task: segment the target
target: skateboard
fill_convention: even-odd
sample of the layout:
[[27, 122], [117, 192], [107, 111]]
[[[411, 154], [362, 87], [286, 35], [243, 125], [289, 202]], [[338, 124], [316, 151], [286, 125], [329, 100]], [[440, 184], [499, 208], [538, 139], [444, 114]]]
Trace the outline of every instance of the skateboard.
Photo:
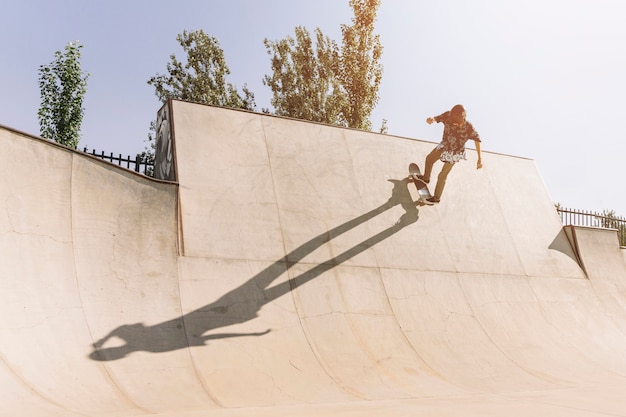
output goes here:
[[412, 180], [416, 187], [419, 196], [420, 204], [425, 204], [432, 205], [434, 204], [426, 200], [429, 198], [432, 198], [432, 194], [430, 192], [426, 183], [418, 178], [421, 173], [419, 166], [412, 162], [409, 166], [409, 180]]

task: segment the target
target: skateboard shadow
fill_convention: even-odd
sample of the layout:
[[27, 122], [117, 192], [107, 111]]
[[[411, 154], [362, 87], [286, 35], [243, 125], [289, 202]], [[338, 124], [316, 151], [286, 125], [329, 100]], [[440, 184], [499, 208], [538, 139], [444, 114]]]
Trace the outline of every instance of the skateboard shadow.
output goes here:
[[[270, 329], [249, 333], [229, 333], [205, 334], [214, 330], [249, 321], [257, 317], [259, 310], [265, 305], [290, 292], [381, 242], [418, 220], [419, 211], [408, 190], [408, 180], [390, 180], [393, 186], [390, 197], [386, 202], [362, 215], [329, 230], [313, 238], [292, 251], [239, 286], [209, 304], [182, 316], [150, 326], [139, 323], [121, 325], [93, 344], [93, 350], [88, 357], [96, 361], [111, 361], [121, 359], [136, 351], [157, 352], [166, 352], [194, 346], [201, 346], [214, 339], [261, 336], [269, 333]], [[397, 205], [401, 206], [404, 212], [396, 223], [340, 254], [285, 282], [270, 287], [276, 279], [318, 248], [345, 233], [367, 222]], [[112, 339], [119, 339], [124, 342], [121, 346], [103, 347]]]

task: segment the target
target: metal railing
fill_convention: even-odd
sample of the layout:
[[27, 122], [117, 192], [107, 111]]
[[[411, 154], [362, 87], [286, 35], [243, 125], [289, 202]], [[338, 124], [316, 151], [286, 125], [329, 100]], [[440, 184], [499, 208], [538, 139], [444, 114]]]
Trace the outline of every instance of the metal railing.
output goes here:
[[614, 215], [612, 212], [599, 213], [591, 211], [577, 210], [564, 208], [557, 206], [556, 208], [561, 218], [563, 225], [569, 225], [591, 227], [611, 229], [616, 229], [618, 232], [619, 241], [621, 246], [626, 246], [626, 218]]
[[83, 152], [114, 164], [130, 169], [148, 176], [152, 176], [154, 164], [152, 162], [146, 161], [142, 154], [138, 154], [133, 159], [130, 155], [123, 157], [121, 153], [116, 156], [112, 153], [106, 155], [104, 151], [98, 153], [93, 149], [90, 153], [87, 147], [84, 147]]

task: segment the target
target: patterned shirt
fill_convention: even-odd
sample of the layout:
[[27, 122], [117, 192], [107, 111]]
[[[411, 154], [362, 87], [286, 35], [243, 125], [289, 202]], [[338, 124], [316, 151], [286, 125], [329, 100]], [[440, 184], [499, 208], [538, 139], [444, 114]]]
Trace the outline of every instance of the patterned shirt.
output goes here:
[[471, 123], [466, 120], [462, 127], [451, 123], [450, 112], [448, 111], [433, 118], [436, 122], [444, 124], [444, 130], [441, 143], [436, 148], [443, 151], [440, 160], [446, 162], [455, 163], [462, 159], [466, 159], [465, 148], [465, 143], [469, 140], [480, 142], [480, 138], [477, 132]]

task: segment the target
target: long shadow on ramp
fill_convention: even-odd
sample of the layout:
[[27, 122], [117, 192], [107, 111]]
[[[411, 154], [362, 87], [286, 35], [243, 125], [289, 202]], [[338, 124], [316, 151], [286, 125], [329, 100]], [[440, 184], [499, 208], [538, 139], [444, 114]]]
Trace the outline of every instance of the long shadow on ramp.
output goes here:
[[[256, 318], [259, 310], [265, 305], [372, 247], [418, 220], [419, 212], [409, 193], [406, 180], [388, 180], [393, 184], [392, 195], [385, 203], [370, 211], [311, 239], [265, 269], [240, 286], [227, 293], [212, 303], [179, 317], [151, 326], [146, 326], [142, 323], [121, 325], [93, 344], [94, 349], [89, 356], [94, 361], [110, 361], [120, 359], [135, 351], [166, 352], [189, 347], [206, 345], [207, 340], [246, 336], [259, 336], [267, 334], [270, 330], [252, 333], [224, 333], [205, 335], [208, 331], [248, 321]], [[270, 287], [273, 281], [318, 248], [337, 237], [361, 225], [392, 208], [399, 205], [404, 209], [404, 213], [395, 224], [369, 238], [331, 259], [283, 283]], [[105, 343], [113, 338], [118, 338], [124, 341], [124, 345], [104, 348]]]

